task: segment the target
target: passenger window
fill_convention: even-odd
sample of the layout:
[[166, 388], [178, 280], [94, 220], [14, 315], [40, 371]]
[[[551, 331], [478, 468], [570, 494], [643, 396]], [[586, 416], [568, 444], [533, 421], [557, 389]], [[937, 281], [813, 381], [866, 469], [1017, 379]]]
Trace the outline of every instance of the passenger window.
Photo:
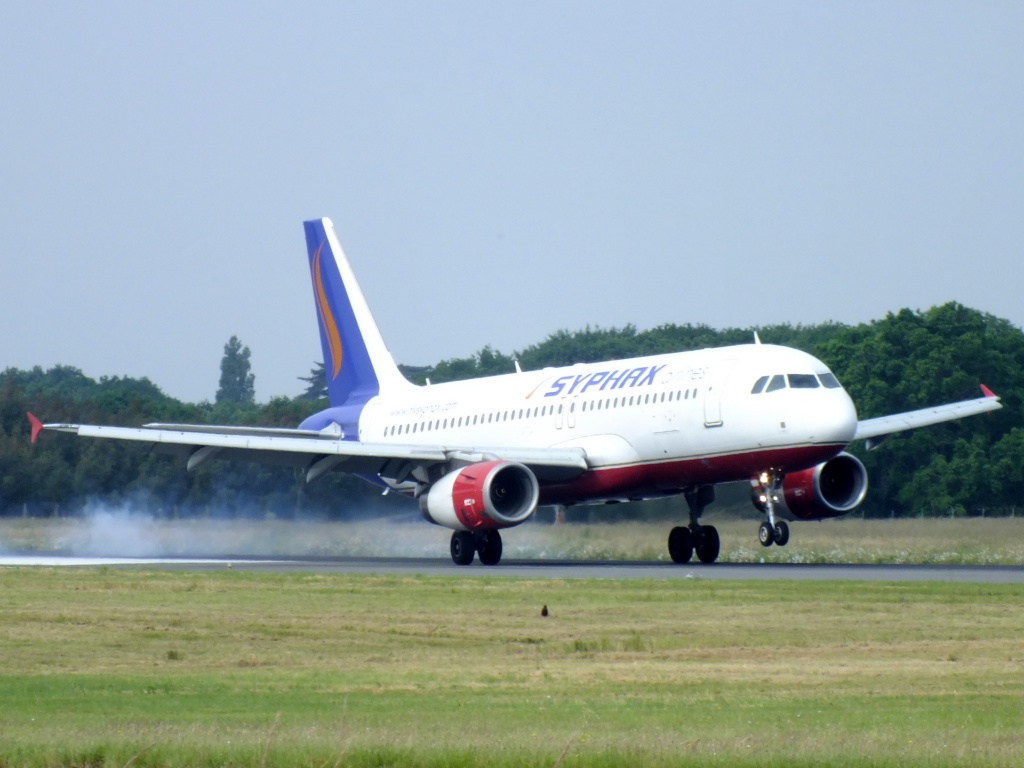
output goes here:
[[819, 374], [818, 377], [824, 387], [829, 388], [841, 388], [841, 385], [833, 374], [830, 371], [829, 373]]
[[770, 392], [782, 389], [786, 387], [785, 377], [782, 375], [774, 375], [769, 382], [765, 392]]
[[788, 374], [789, 387], [796, 389], [804, 389], [819, 388], [819, 383], [815, 375], [811, 374]]
[[769, 379], [769, 376], [761, 376], [755, 383], [751, 391], [751, 394], [760, 394], [763, 390], [765, 386]]

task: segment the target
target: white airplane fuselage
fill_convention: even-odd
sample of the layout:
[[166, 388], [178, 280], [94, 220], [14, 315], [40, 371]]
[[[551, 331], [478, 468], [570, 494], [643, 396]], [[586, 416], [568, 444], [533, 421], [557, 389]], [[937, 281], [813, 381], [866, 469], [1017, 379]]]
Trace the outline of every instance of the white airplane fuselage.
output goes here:
[[[360, 442], [470, 446], [485, 455], [489, 448], [583, 448], [590, 471], [561, 481], [556, 470], [540, 476], [540, 504], [572, 504], [618, 500], [635, 500], [675, 494], [692, 485], [745, 480], [769, 468], [782, 474], [811, 467], [836, 456], [851, 442], [858, 423], [853, 401], [839, 385], [824, 386], [818, 376], [832, 377], [827, 366], [809, 354], [786, 347], [752, 344], [525, 372], [407, 389], [396, 395], [374, 397], [365, 404], [357, 420]], [[805, 386], [752, 393], [753, 384], [763, 377], [802, 375]], [[303, 428], [320, 428], [334, 417], [331, 408], [304, 422]]]

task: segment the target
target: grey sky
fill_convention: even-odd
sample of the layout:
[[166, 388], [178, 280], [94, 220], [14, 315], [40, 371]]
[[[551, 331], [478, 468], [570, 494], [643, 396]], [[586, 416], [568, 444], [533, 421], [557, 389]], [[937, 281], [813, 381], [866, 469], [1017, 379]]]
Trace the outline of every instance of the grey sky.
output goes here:
[[2, 3], [0, 9], [0, 253], [4, 289], [0, 309], [0, 368], [69, 363], [92, 375], [148, 376], [171, 396], [194, 401], [214, 398], [224, 342], [235, 333], [251, 348], [258, 399], [299, 393], [302, 376], [320, 356], [301, 225], [304, 218], [331, 216], [395, 358], [414, 365], [470, 354], [488, 343], [507, 353], [540, 341], [558, 328], [704, 322], [717, 327], [869, 320], [906, 306], [920, 310], [953, 299], [1022, 325], [1024, 270], [1024, 7], [1023, 3], [596, 3], [592, 2], [206, 3]]

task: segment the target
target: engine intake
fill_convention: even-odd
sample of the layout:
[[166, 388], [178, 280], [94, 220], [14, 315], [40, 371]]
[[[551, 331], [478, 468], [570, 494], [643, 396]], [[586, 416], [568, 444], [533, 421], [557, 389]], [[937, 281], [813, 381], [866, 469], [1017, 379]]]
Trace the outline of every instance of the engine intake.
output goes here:
[[535, 512], [539, 499], [539, 484], [532, 471], [522, 464], [508, 461], [491, 461], [473, 464], [447, 474], [420, 497], [421, 512], [428, 521], [456, 530], [479, 530], [511, 527], [526, 521]]
[[803, 520], [819, 520], [845, 515], [857, 507], [863, 500], [867, 492], [868, 482], [867, 472], [860, 460], [848, 453], [842, 453], [832, 459], [809, 469], [785, 475], [783, 482], [783, 504], [793, 518]]

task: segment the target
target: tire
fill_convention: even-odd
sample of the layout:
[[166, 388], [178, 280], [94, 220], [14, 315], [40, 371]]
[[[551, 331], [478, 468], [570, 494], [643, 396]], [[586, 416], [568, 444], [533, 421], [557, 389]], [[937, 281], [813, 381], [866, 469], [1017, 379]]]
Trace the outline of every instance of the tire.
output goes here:
[[476, 539], [477, 551], [481, 564], [488, 566], [497, 565], [500, 561], [502, 554], [502, 540], [499, 531], [495, 530], [490, 530], [477, 535]]
[[782, 547], [786, 545], [790, 538], [790, 532], [788, 524], [784, 521], [779, 521], [776, 525], [774, 531], [774, 543], [778, 546]]
[[676, 526], [671, 530], [668, 540], [668, 548], [670, 556], [673, 562], [679, 564], [687, 564], [691, 559], [694, 551], [692, 535], [689, 528]]
[[769, 547], [775, 542], [775, 533], [773, 527], [766, 521], [761, 524], [759, 529], [758, 536], [761, 545], [765, 547]]
[[475, 543], [473, 534], [467, 531], [457, 531], [452, 534], [450, 546], [451, 558], [456, 565], [465, 566], [472, 564], [475, 553]]
[[710, 564], [716, 561], [720, 553], [720, 538], [717, 529], [712, 526], [701, 526], [697, 538], [695, 549], [698, 559], [705, 564]]

